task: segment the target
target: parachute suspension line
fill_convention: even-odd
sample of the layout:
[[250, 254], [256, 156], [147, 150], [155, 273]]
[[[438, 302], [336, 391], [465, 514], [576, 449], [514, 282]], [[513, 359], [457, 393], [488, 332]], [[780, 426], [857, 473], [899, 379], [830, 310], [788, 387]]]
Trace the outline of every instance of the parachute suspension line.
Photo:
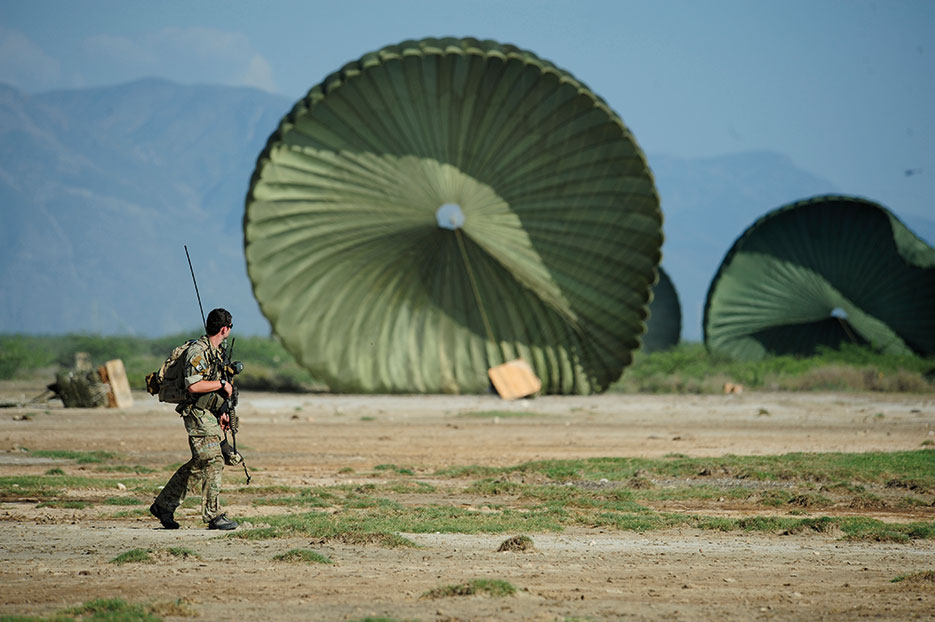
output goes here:
[[850, 339], [853, 344], [858, 344], [856, 337], [850, 329], [848, 322], [844, 318], [837, 317], [838, 320], [847, 337]]
[[489, 320], [484, 309], [477, 284], [468, 259], [460, 228], [456, 228], [454, 231], [462, 257], [477, 304], [480, 313], [489, 339], [494, 346], [497, 343]]
[[851, 330], [847, 319], [847, 315], [845, 311], [839, 307], [834, 307], [830, 313], [831, 317], [837, 319], [844, 333], [851, 342], [856, 345], [858, 344], [856, 337]]

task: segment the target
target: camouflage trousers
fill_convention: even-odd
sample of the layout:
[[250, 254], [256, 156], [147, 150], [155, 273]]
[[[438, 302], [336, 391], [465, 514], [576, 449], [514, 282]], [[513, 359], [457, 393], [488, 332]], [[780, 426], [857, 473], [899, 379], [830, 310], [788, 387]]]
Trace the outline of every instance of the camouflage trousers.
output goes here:
[[224, 462], [220, 446], [220, 436], [188, 436], [192, 459], [178, 468], [155, 500], [156, 504], [167, 510], [174, 511], [186, 497], [188, 492], [201, 493], [202, 520], [207, 523], [220, 514], [219, 496], [221, 487]]

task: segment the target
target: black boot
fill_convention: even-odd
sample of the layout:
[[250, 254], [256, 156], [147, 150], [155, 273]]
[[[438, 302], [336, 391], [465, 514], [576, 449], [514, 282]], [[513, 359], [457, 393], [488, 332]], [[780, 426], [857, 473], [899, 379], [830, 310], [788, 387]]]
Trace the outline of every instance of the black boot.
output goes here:
[[178, 529], [180, 525], [174, 519], [174, 512], [166, 510], [154, 502], [150, 507], [150, 511], [153, 516], [157, 518], [165, 529]]
[[208, 524], [208, 529], [225, 530], [234, 530], [237, 526], [236, 522], [226, 517], [226, 514], [221, 514], [211, 520]]

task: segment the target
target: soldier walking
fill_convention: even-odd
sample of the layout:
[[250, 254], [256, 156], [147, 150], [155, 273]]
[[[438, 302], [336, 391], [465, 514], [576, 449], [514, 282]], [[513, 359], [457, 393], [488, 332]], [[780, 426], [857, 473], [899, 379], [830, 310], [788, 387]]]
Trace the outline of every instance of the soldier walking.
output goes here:
[[174, 512], [185, 498], [189, 489], [193, 491], [200, 489], [202, 517], [209, 529], [234, 530], [238, 524], [220, 511], [219, 499], [224, 461], [221, 449], [222, 432], [231, 428], [228, 413], [219, 414], [225, 401], [233, 395], [233, 384], [220, 377], [223, 363], [220, 345], [232, 331], [232, 316], [226, 309], [218, 308], [210, 311], [205, 324], [207, 333], [190, 345], [185, 354], [184, 368], [185, 382], [189, 396], [175, 408], [182, 418], [188, 435], [192, 458], [175, 472], [150, 507], [150, 511], [166, 529], [178, 529], [180, 524], [174, 520]]

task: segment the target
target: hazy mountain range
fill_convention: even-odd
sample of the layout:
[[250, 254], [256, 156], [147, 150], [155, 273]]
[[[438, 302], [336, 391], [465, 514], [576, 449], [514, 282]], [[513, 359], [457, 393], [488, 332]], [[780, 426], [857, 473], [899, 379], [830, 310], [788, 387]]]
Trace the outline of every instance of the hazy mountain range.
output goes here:
[[[241, 231], [244, 198], [258, 153], [294, 101], [253, 89], [216, 86], [184, 86], [161, 80], [149, 79], [111, 87], [50, 92], [30, 95], [0, 84], [0, 332], [133, 334], [153, 336], [195, 330], [201, 321], [183, 246], [188, 245], [205, 309], [225, 305], [235, 316], [235, 330], [245, 334], [267, 334], [270, 328], [255, 302], [246, 274]], [[787, 157], [771, 152], [742, 153], [707, 159], [677, 158], [649, 153], [647, 157], [656, 178], [665, 217], [664, 267], [672, 279], [683, 305], [683, 339], [699, 340], [701, 311], [709, 282], [734, 239], [760, 215], [784, 203], [822, 193], [847, 191], [796, 167]], [[913, 217], [905, 223], [930, 242], [935, 239], [935, 221]]]

